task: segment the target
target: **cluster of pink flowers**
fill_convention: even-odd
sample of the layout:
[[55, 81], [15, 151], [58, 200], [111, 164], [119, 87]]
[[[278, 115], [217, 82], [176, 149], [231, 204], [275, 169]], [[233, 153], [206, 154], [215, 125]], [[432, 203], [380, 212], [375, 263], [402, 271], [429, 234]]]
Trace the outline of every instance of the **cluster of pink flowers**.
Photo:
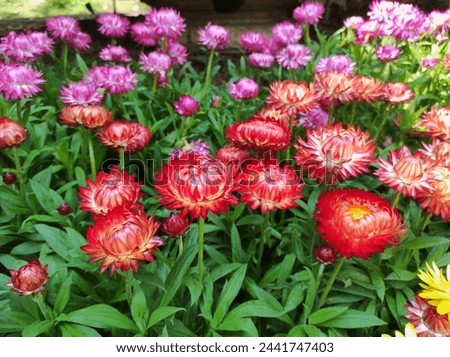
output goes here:
[[61, 87], [60, 93], [61, 95], [60, 97], [62, 102], [67, 105], [97, 105], [101, 104], [103, 100], [104, 94], [100, 88], [96, 83], [92, 82], [88, 83], [83, 82], [71, 83], [66, 86]]
[[209, 23], [205, 27], [198, 30], [198, 40], [200, 44], [204, 46], [210, 50], [223, 50], [229, 45], [230, 41], [230, 35], [229, 31], [225, 28], [221, 26]]
[[85, 83], [93, 83], [99, 87], [100, 87], [112, 94], [125, 93], [134, 90], [135, 86], [138, 82], [137, 78], [137, 74], [133, 72], [130, 68], [120, 65], [115, 65], [111, 66], [99, 66], [91, 68], [85, 78]]
[[199, 107], [199, 102], [192, 97], [188, 95], [182, 95], [178, 100], [173, 102], [173, 105], [176, 112], [180, 115], [185, 117], [189, 117], [192, 116], [198, 111]]
[[131, 58], [128, 52], [125, 48], [121, 46], [112, 45], [108, 45], [100, 51], [99, 56], [103, 61], [118, 62], [130, 62]]
[[257, 97], [259, 93], [259, 87], [257, 83], [253, 80], [249, 78], [243, 78], [235, 82], [228, 84], [228, 90], [231, 95], [232, 99], [251, 99]]
[[184, 156], [185, 155], [192, 154], [200, 156], [209, 157], [210, 155], [210, 148], [208, 144], [204, 141], [200, 139], [198, 139], [185, 144], [183, 147], [176, 149], [172, 150], [169, 154], [169, 158], [173, 159], [176, 158], [180, 158]]
[[129, 20], [125, 17], [121, 15], [113, 13], [104, 13], [99, 15], [96, 20], [99, 25], [99, 32], [105, 36], [115, 38], [120, 38], [124, 37], [127, 33], [129, 29], [130, 24]]
[[19, 100], [27, 97], [31, 97], [41, 91], [41, 85], [46, 81], [42, 79], [42, 72], [36, 70], [27, 64], [22, 65], [16, 64], [10, 64], [4, 65], [0, 64], [0, 93], [6, 100]]
[[24, 33], [9, 32], [7, 36], [0, 39], [0, 51], [4, 57], [8, 58], [16, 62], [33, 62], [42, 55], [50, 53], [53, 49], [54, 41], [50, 38], [46, 32], [35, 32], [30, 30]]
[[59, 16], [48, 19], [46, 22], [47, 29], [52, 37], [66, 43], [71, 47], [79, 51], [84, 51], [88, 49], [92, 40], [90, 36], [86, 33], [82, 32], [80, 28], [79, 23], [76, 19], [68, 16]]

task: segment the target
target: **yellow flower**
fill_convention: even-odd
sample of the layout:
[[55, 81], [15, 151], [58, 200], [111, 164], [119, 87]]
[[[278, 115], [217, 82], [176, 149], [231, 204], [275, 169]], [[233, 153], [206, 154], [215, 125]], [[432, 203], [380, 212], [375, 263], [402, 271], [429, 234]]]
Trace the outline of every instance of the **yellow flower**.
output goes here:
[[[395, 333], [394, 337], [417, 337], [417, 334], [415, 329], [412, 323], [407, 323], [405, 326], [405, 332], [404, 334], [399, 331], [395, 331]], [[382, 334], [382, 337], [393, 337], [387, 334]]]
[[425, 271], [419, 270], [418, 276], [424, 283], [419, 284], [424, 290], [418, 295], [421, 297], [428, 300], [429, 304], [436, 307], [438, 314], [443, 315], [448, 314], [450, 319], [450, 265], [447, 266], [447, 279], [442, 272], [437, 266], [435, 262], [433, 262], [431, 267], [428, 263], [426, 264], [427, 270]]

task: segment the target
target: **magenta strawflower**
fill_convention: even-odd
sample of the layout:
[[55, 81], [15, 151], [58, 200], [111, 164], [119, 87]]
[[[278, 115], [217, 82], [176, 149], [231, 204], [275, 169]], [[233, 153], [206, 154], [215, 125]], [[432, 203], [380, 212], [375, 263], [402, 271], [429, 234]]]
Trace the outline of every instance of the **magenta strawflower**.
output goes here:
[[257, 83], [253, 80], [249, 78], [243, 78], [233, 83], [228, 83], [228, 90], [231, 95], [232, 99], [251, 99], [257, 97], [259, 93], [259, 87]]
[[383, 62], [388, 62], [396, 60], [400, 55], [400, 50], [398, 47], [390, 45], [385, 45], [387, 46], [379, 46], [376, 50], [375, 54], [378, 59]]
[[256, 32], [247, 32], [240, 35], [240, 42], [241, 46], [245, 51], [252, 52], [263, 52], [267, 51], [269, 43], [269, 39], [264, 35], [260, 33]]
[[367, 20], [369, 21], [365, 21], [359, 25], [358, 26], [355, 30], [356, 30], [356, 34], [355, 43], [359, 45], [363, 45], [374, 39], [378, 34], [379, 36], [380, 27], [379, 23], [377, 21]]
[[155, 31], [154, 28], [147, 23], [143, 22], [139, 22], [131, 25], [131, 35], [134, 41], [139, 44], [145, 46], [155, 46], [158, 40], [158, 36]]
[[60, 92], [61, 96], [60, 97], [62, 102], [67, 105], [99, 105], [103, 100], [104, 94], [102, 90], [98, 87], [96, 83], [90, 83], [79, 82], [75, 83], [68, 83], [68, 86], [62, 86]]
[[41, 91], [40, 85], [45, 82], [42, 78], [42, 72], [35, 70], [30, 65], [20, 65], [11, 64], [7, 65], [0, 66], [0, 93], [6, 100], [16, 100], [34, 96], [37, 93]]
[[131, 61], [131, 57], [130, 57], [128, 52], [125, 48], [121, 46], [117, 46], [109, 44], [104, 48], [101, 50], [99, 55], [100, 59], [105, 60], [103, 61], [122, 62], [129, 62]]
[[318, 2], [312, 1], [306, 1], [296, 8], [293, 13], [293, 18], [301, 24], [316, 25], [324, 15], [325, 9], [324, 5]]
[[[325, 126], [327, 124], [329, 113], [319, 107], [312, 109], [308, 114], [302, 115], [300, 117], [298, 121], [298, 124], [306, 128], [307, 129], [312, 129], [314, 130], [321, 126]], [[334, 122], [334, 119], [332, 119], [332, 122]]]
[[129, 20], [125, 17], [121, 15], [114, 13], [103, 13], [97, 17], [96, 21], [99, 25], [99, 32], [105, 36], [109, 37], [118, 38], [124, 37], [127, 34], [130, 24]]
[[344, 26], [347, 28], [356, 29], [365, 21], [362, 17], [358, 16], [352, 16], [350, 17], [349, 17], [344, 20]]
[[169, 56], [159, 51], [154, 51], [146, 55], [143, 53], [140, 54], [140, 59], [139, 63], [142, 70], [152, 74], [156, 74], [165, 73], [170, 67], [172, 62]]
[[222, 50], [226, 48], [230, 42], [230, 35], [229, 31], [225, 28], [221, 26], [208, 23], [205, 27], [198, 30], [198, 39], [199, 43], [211, 50]]
[[422, 68], [429, 69], [436, 67], [439, 63], [440, 59], [436, 57], [430, 55], [428, 56], [427, 56], [420, 61], [420, 65]]
[[18, 34], [12, 31], [5, 37], [1, 38], [0, 51], [4, 57], [7, 57], [17, 62], [31, 62], [35, 60], [39, 57], [44, 54], [50, 53], [52, 50], [54, 42], [45, 32], [38, 32], [28, 31], [25, 33]]
[[309, 48], [306, 47], [300, 44], [291, 44], [280, 50], [276, 57], [277, 61], [283, 68], [290, 69], [298, 69], [306, 65], [312, 58]]
[[208, 144], [202, 140], [200, 139], [199, 139], [185, 144], [183, 147], [176, 149], [172, 150], [169, 154], [169, 158], [173, 159], [175, 158], [179, 158], [187, 154], [193, 154], [201, 156], [208, 157], [210, 156], [210, 149]]
[[173, 106], [175, 110], [179, 115], [187, 117], [193, 116], [198, 110], [199, 106], [199, 102], [192, 97], [188, 95], [182, 95], [178, 100], [173, 102]]
[[184, 18], [180, 14], [179, 12], [171, 8], [166, 8], [162, 7], [164, 8], [150, 10], [145, 16], [146, 21], [150, 26], [154, 28], [154, 32], [161, 37], [167, 37], [177, 39], [180, 37], [185, 30], [186, 26]]
[[187, 48], [176, 41], [176, 40], [169, 38], [167, 42], [167, 46], [166, 53], [170, 58], [172, 62], [172, 64], [182, 65], [186, 63], [187, 61], [188, 56], [188, 52]]
[[85, 51], [89, 49], [92, 41], [92, 39], [90, 35], [86, 33], [79, 31], [75, 33], [66, 41], [69, 45], [69, 46], [78, 51]]
[[272, 29], [272, 39], [275, 44], [279, 47], [283, 47], [289, 44], [295, 44], [301, 39], [302, 35], [302, 29], [298, 24], [294, 24], [287, 20], [282, 22], [275, 25]]
[[276, 58], [272, 55], [267, 53], [253, 53], [249, 55], [248, 60], [249, 65], [253, 67], [260, 68], [271, 68]]
[[410, 4], [402, 4], [396, 3], [392, 11], [392, 14], [388, 14], [392, 17], [393, 26], [391, 31], [386, 31], [386, 34], [401, 40], [413, 41], [417, 41], [420, 37], [423, 30], [424, 24], [425, 26], [426, 17], [422, 10]]
[[138, 82], [136, 73], [132, 72], [130, 68], [119, 65], [114, 66], [100, 66], [89, 69], [88, 74], [85, 78], [85, 82], [90, 83], [94, 83], [103, 88], [112, 94], [125, 93], [130, 91], [134, 89], [137, 82]]
[[80, 31], [79, 24], [77, 20], [71, 17], [67, 16], [58, 16], [48, 19], [46, 22], [46, 27], [47, 29], [53, 37], [65, 42], [69, 40], [74, 34]]
[[316, 73], [334, 72], [339, 73], [343, 73], [349, 75], [355, 73], [355, 64], [349, 56], [343, 55], [334, 55], [326, 58], [321, 58], [318, 62], [315, 69]]

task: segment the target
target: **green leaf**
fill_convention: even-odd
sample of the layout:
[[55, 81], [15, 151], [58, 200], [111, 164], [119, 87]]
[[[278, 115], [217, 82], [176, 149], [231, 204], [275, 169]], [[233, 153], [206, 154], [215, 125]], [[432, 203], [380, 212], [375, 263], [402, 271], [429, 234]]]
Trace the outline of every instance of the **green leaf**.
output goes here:
[[310, 315], [309, 319], [309, 323], [313, 325], [318, 325], [326, 321], [331, 320], [347, 311], [349, 307], [345, 306], [335, 306], [333, 307], [327, 307], [316, 311]]
[[59, 320], [77, 323], [83, 325], [90, 326], [90, 327], [107, 329], [116, 328], [133, 331], [137, 331], [137, 328], [134, 322], [114, 308], [108, 305], [102, 304], [97, 304], [78, 310], [72, 312], [66, 315], [60, 315]]
[[247, 301], [241, 304], [234, 309], [228, 313], [224, 321], [229, 319], [233, 319], [249, 317], [260, 317], [275, 318], [284, 314], [283, 310], [274, 309], [271, 305], [259, 300], [250, 300], [252, 301]]
[[236, 297], [239, 292], [245, 277], [246, 269], [246, 265], [241, 265], [232, 275], [230, 279], [224, 285], [221, 293], [219, 299], [213, 318], [212, 326], [218, 326], [221, 321], [223, 320], [233, 301]]
[[60, 315], [64, 310], [70, 298], [72, 281], [71, 276], [69, 276], [63, 283], [60, 288], [58, 292], [57, 297], [55, 301], [54, 308], [56, 315]]
[[181, 257], [177, 261], [173, 268], [172, 268], [166, 281], [166, 292], [162, 296], [160, 301], [159, 306], [165, 306], [169, 304], [182, 284], [186, 274], [197, 253], [197, 245], [191, 245], [185, 249]]
[[232, 261], [235, 262], [244, 263], [245, 261], [245, 254], [242, 247], [240, 235], [238, 230], [235, 224], [233, 223], [231, 227], [231, 243], [232, 257]]
[[87, 74], [88, 72], [88, 67], [82, 57], [77, 53], [76, 54], [76, 60], [78, 67], [83, 74]]
[[35, 337], [40, 335], [45, 332], [52, 327], [53, 324], [52, 321], [35, 321], [23, 329], [22, 334], [23, 337]]
[[94, 329], [87, 326], [69, 323], [64, 323], [60, 325], [59, 326], [63, 337], [101, 337], [101, 335]]
[[388, 324], [376, 316], [372, 314], [362, 311], [350, 309], [342, 313], [331, 319], [326, 320], [320, 323], [315, 323], [319, 326], [347, 329], [364, 328], [383, 325]]
[[59, 256], [68, 261], [69, 249], [67, 238], [65, 232], [53, 227], [43, 224], [38, 224], [34, 226], [36, 230], [47, 243], [49, 247], [55, 251]]
[[144, 293], [142, 289], [139, 285], [135, 284], [132, 301], [131, 304], [131, 313], [134, 320], [136, 321], [141, 318], [144, 318], [145, 315], [148, 310], [146, 298]]
[[193, 306], [198, 300], [199, 299], [203, 289], [203, 285], [194, 277], [190, 275], [185, 278], [184, 284], [188, 287], [191, 296], [191, 300], [190, 305]]
[[148, 328], [149, 328], [155, 325], [168, 317], [173, 315], [179, 311], [183, 311], [185, 310], [184, 308], [168, 306], [163, 306], [158, 308], [150, 315], [148, 326]]
[[291, 254], [286, 255], [281, 263], [278, 264], [271, 268], [264, 276], [260, 283], [260, 286], [264, 287], [276, 280], [279, 283], [284, 282], [288, 278], [292, 271], [293, 266], [295, 262], [296, 258], [295, 254]]
[[403, 242], [399, 245], [397, 249], [422, 249], [434, 247], [439, 245], [443, 245], [445, 244], [450, 245], [450, 239], [446, 238], [447, 237], [433, 236], [421, 236], [409, 241]]
[[220, 324], [217, 328], [218, 330], [229, 331], [241, 331], [245, 332], [245, 335], [251, 337], [256, 337], [258, 336], [258, 332], [253, 322], [250, 318], [238, 318], [231, 320], [227, 320]]

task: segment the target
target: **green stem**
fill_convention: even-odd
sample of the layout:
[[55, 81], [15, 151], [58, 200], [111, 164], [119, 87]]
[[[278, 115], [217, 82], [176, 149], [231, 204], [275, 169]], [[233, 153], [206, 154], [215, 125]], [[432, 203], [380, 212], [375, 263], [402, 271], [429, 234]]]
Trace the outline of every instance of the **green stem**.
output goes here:
[[13, 155], [13, 159], [15, 166], [16, 170], [16, 174], [18, 178], [19, 182], [19, 189], [20, 197], [24, 199], [25, 199], [24, 183], [23, 170], [20, 161], [20, 159], [17, 147], [13, 146], [11, 149]]
[[384, 108], [383, 112], [380, 126], [378, 126], [374, 139], [375, 144], [378, 140], [383, 130], [383, 126], [384, 127], [387, 120], [389, 109], [389, 107], [385, 108]]
[[394, 198], [394, 200], [392, 204], [392, 207], [395, 208], [397, 207], [399, 200], [401, 196], [401, 192], [397, 192], [397, 193]]
[[267, 240], [267, 231], [269, 220], [269, 214], [267, 213], [263, 215], [263, 224], [261, 230], [261, 235], [258, 254], [257, 263], [257, 275], [258, 279], [261, 273], [261, 268], [262, 258], [264, 250]]
[[133, 271], [134, 270], [130, 269], [126, 272], [125, 280], [125, 284], [126, 298], [128, 302], [129, 306], [131, 306], [132, 299], [133, 295]]
[[198, 223], [198, 266], [199, 278], [200, 282], [203, 282], [204, 268], [204, 232], [205, 222], [204, 218], [200, 217], [199, 216]]
[[151, 98], [153, 99], [157, 86], [157, 75], [155, 74], [154, 73], [152, 81], [151, 90], [150, 95], [151, 93]]
[[182, 236], [178, 238], [178, 256], [180, 257], [182, 256], [184, 249], [183, 238]]
[[240, 100], [239, 104], [236, 109], [236, 122], [240, 121], [240, 115], [242, 110], [243, 104], [243, 100]]
[[350, 119], [350, 123], [353, 127], [355, 118], [356, 107], [356, 103], [352, 103], [351, 107], [352, 106]]
[[66, 78], [67, 76], [68, 58], [68, 46], [67, 42], [65, 42], [63, 43], [62, 54], [62, 61], [63, 73]]
[[342, 267], [345, 258], [340, 258], [335, 265], [332, 274], [329, 279], [321, 296], [318, 304], [317, 309], [321, 309], [320, 308], [325, 302], [331, 289], [338, 274]]
[[427, 214], [427, 215], [424, 219], [421, 226], [420, 233], [421, 235], [425, 230], [430, 221], [432, 215], [431, 214]]
[[278, 67], [278, 80], [281, 81], [282, 77], [282, 68], [280, 64]]
[[17, 118], [19, 123], [23, 126], [24, 126], [27, 124], [23, 122], [22, 111], [21, 101], [20, 99], [16, 101]]
[[304, 28], [305, 42], [306, 46], [309, 47], [310, 47], [311, 42], [310, 35], [310, 28], [309, 24], [306, 24]]
[[214, 54], [215, 54], [214, 50], [211, 50], [210, 53], [208, 61], [206, 70], [206, 74], [205, 81], [201, 98], [201, 100], [204, 98], [208, 90], [211, 83], [212, 67], [214, 58]]
[[126, 169], [125, 168], [125, 153], [123, 148], [119, 148], [119, 159], [120, 157], [119, 168], [122, 170]]
[[97, 169], [96, 168], [95, 151], [94, 153], [93, 142], [92, 134], [89, 130], [88, 133], [88, 145], [89, 155], [91, 170], [91, 179], [95, 181]]
[[41, 293], [37, 293], [39, 294], [33, 295], [33, 299], [41, 312], [45, 319], [48, 320], [50, 319], [48, 308], [44, 300], [43, 294]]

